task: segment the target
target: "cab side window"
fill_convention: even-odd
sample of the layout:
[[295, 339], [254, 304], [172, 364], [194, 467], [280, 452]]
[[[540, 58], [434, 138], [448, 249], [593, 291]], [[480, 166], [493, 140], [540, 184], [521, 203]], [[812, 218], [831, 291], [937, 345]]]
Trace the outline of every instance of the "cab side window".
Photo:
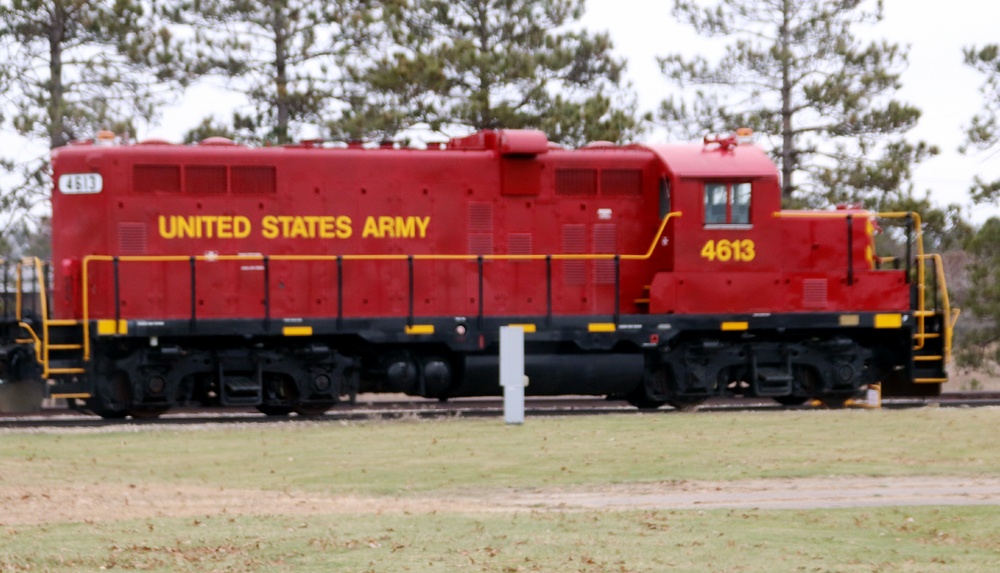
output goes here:
[[705, 217], [704, 224], [709, 225], [750, 225], [751, 183], [747, 182], [739, 182], [730, 184], [722, 183], [706, 183], [704, 197]]
[[727, 186], [723, 184], [708, 183], [705, 187], [705, 224], [723, 224], [727, 223], [727, 213], [728, 193]]
[[669, 214], [671, 210], [670, 181], [666, 178], [662, 178], [660, 181], [660, 187], [659, 191], [660, 195], [660, 206], [659, 211], [661, 220]]

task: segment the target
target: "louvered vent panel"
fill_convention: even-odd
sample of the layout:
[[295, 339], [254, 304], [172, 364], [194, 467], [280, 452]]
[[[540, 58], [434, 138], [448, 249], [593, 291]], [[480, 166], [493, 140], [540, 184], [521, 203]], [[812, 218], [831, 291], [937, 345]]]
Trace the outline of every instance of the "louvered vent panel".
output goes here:
[[[529, 233], [511, 233], [508, 237], [508, 254], [513, 255], [529, 255], [533, 253], [533, 236]], [[525, 259], [523, 260], [516, 260], [513, 262], [526, 262], [529, 260]]]
[[185, 169], [185, 192], [195, 194], [225, 194], [227, 190], [227, 178], [225, 166], [187, 166]]
[[275, 167], [269, 166], [234, 166], [232, 169], [232, 190], [234, 194], [255, 195], [272, 194], [276, 193], [276, 171]]
[[493, 233], [494, 228], [493, 221], [493, 205], [490, 203], [473, 202], [468, 204], [468, 233]]
[[147, 254], [147, 228], [145, 223], [133, 223], [123, 222], [118, 224], [118, 251], [120, 255], [143, 255]]
[[803, 304], [805, 309], [825, 309], [828, 304], [828, 283], [827, 279], [803, 279]]
[[[562, 238], [563, 254], [585, 254], [587, 251], [586, 226], [582, 224], [564, 224], [562, 231]], [[565, 260], [564, 265], [564, 280], [566, 285], [582, 285], [586, 283], [586, 260]]]
[[492, 203], [473, 202], [468, 204], [467, 212], [468, 252], [475, 255], [489, 255], [494, 254], [493, 213], [493, 207]]
[[630, 169], [604, 169], [601, 174], [601, 195], [624, 196], [637, 196], [642, 194], [642, 171]]
[[180, 167], [176, 165], [135, 165], [133, 169], [133, 187], [136, 192], [143, 193], [180, 193]]
[[560, 195], [583, 196], [597, 194], [597, 172], [593, 169], [557, 169], [555, 174], [556, 188], [556, 193]]
[[469, 254], [478, 255], [490, 255], [494, 254], [494, 239], [493, 234], [477, 233], [471, 233], [468, 237], [468, 250]]
[[[594, 224], [593, 229], [594, 252], [602, 254], [613, 254], [617, 252], [617, 225], [613, 223], [607, 224]], [[615, 262], [612, 260], [599, 260], [595, 262], [594, 272], [596, 284], [615, 284]]]

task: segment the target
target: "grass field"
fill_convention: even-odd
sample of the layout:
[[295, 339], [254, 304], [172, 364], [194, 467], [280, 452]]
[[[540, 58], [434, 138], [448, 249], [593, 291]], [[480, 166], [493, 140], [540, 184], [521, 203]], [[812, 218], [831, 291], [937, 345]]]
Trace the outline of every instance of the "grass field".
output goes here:
[[0, 572], [110, 570], [161, 571], [883, 571], [995, 571], [1000, 565], [1000, 512], [996, 506], [868, 507], [833, 509], [604, 510], [498, 507], [473, 500], [499, 498], [510, 492], [589, 491], [631, 486], [668, 489], [692, 480], [733, 481], [772, 478], [880, 476], [1000, 476], [1000, 451], [992, 434], [1000, 422], [1000, 409], [851, 411], [683, 414], [531, 419], [522, 427], [506, 427], [498, 420], [409, 421], [149, 430], [124, 427], [108, 431], [0, 434]]

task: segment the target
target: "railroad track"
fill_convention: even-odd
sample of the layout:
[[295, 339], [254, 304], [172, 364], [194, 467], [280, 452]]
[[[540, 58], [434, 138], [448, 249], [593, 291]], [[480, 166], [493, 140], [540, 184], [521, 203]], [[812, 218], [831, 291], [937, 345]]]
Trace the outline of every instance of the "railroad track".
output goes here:
[[[331, 422], [415, 418], [429, 419], [442, 418], [499, 418], [503, 416], [503, 402], [501, 398], [458, 399], [445, 402], [420, 399], [386, 399], [376, 398], [358, 400], [355, 404], [342, 404], [323, 415], [315, 417], [284, 417], [266, 416], [253, 409], [210, 409], [177, 408], [156, 419], [144, 420], [108, 420], [64, 409], [43, 409], [40, 413], [0, 415], [0, 428], [95, 428], [120, 426], [124, 424], [146, 426], [211, 424], [261, 424], [302, 421], [317, 422]], [[678, 411], [668, 407], [655, 410], [639, 410], [623, 401], [588, 397], [559, 397], [555, 398], [527, 398], [525, 407], [526, 417], [542, 417], [613, 414], [630, 415], [669, 415]], [[924, 399], [885, 399], [882, 408], [895, 409], [931, 406], [942, 407], [976, 407], [1000, 405], [1000, 393], [994, 392], [947, 393], [939, 397]], [[698, 409], [702, 412], [743, 411], [806, 410], [817, 408], [809, 405], [793, 407], [782, 406], [768, 399], [738, 398], [716, 398], [708, 401]]]

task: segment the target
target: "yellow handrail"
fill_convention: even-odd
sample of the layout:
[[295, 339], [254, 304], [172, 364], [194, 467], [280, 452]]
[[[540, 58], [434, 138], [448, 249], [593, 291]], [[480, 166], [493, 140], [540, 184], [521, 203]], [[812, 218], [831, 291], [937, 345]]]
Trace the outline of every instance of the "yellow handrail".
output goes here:
[[930, 259], [934, 261], [935, 272], [941, 294], [944, 335], [943, 363], [946, 364], [950, 361], [952, 350], [953, 330], [961, 311], [957, 308], [953, 309], [951, 307], [942, 260], [940, 254], [934, 253], [921, 256]]
[[116, 260], [123, 262], [183, 262], [193, 260], [199, 262], [234, 261], [316, 261], [355, 260], [380, 261], [407, 260], [411, 257], [415, 260], [464, 261], [489, 260], [545, 260], [549, 258], [553, 260], [612, 260], [619, 256], [621, 260], [647, 260], [653, 255], [670, 219], [682, 216], [682, 212], [670, 212], [663, 218], [657, 231], [646, 252], [642, 254], [619, 254], [596, 253], [589, 254], [515, 255], [432, 254], [333, 255], [208, 255], [186, 256], [177, 255], [131, 256], [87, 255], [82, 261], [82, 289], [83, 299], [82, 320], [84, 327], [84, 361], [88, 361], [90, 356], [89, 313], [89, 263], [94, 262], [110, 262]]
[[[37, 257], [27, 257], [18, 262], [16, 269], [16, 318], [18, 325], [26, 331], [32, 339], [35, 350], [35, 358], [37, 363], [43, 367], [42, 378], [47, 378], [50, 372], [49, 342], [49, 320], [46, 278], [42, 260]], [[39, 336], [30, 325], [23, 321], [23, 280], [22, 273], [25, 266], [33, 267], [38, 287], [40, 317], [42, 324], [42, 332]]]

